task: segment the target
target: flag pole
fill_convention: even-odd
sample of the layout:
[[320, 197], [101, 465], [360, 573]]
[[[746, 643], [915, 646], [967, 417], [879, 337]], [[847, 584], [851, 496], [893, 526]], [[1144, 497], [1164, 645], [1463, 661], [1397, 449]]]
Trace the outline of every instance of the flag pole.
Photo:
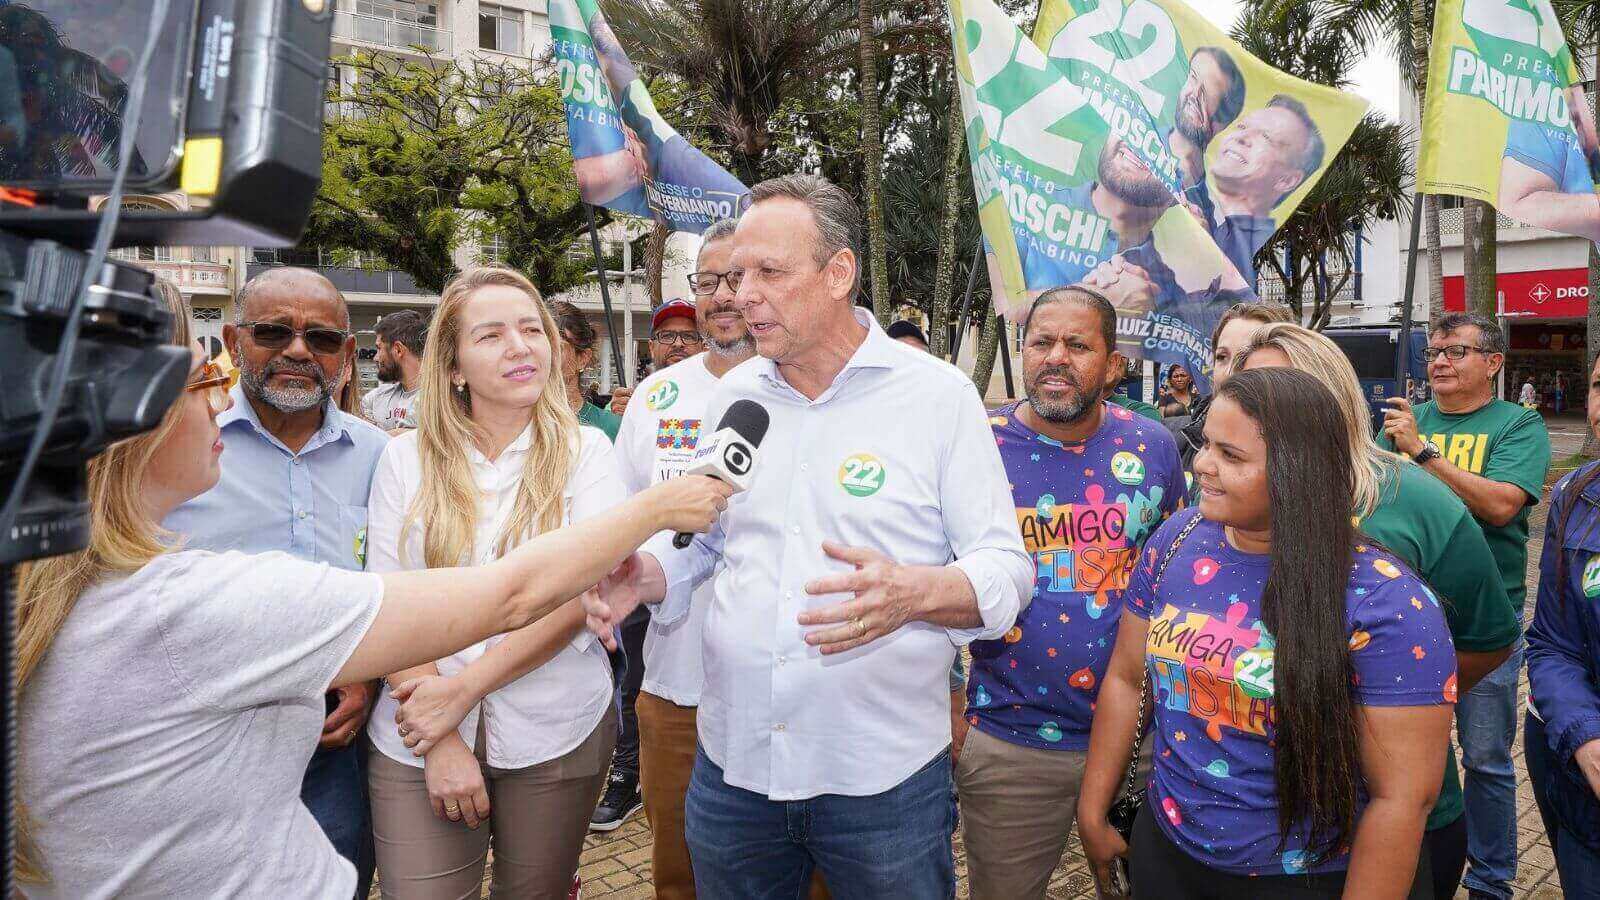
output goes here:
[[1000, 313], [996, 312], [997, 327], [1000, 331], [999, 352], [1001, 358], [1006, 394], [1008, 399], [1016, 397], [1010, 355], [1010, 344], [1006, 330], [1006, 321]]
[[969, 270], [969, 276], [962, 305], [956, 321], [957, 325], [954, 337], [951, 343], [951, 364], [957, 364], [962, 338], [969, 324], [972, 296], [974, 291], [978, 268], [982, 253], [983, 238], [980, 236], [975, 247], [972, 263]]
[[607, 324], [607, 331], [612, 352], [612, 359], [619, 379], [618, 386], [623, 387], [629, 386], [621, 351], [612, 317], [613, 312], [606, 277], [606, 271], [597, 229], [596, 216], [592, 205], [585, 203], [584, 206], [588, 220], [592, 248], [600, 291]]
[[1409, 401], [1410, 397], [1409, 387], [1410, 341], [1412, 323], [1417, 264], [1417, 255], [1423, 204], [1423, 195], [1419, 190], [1414, 197], [1410, 238], [1406, 269], [1406, 282], [1403, 293], [1398, 345], [1396, 351], [1397, 385], [1402, 395]]

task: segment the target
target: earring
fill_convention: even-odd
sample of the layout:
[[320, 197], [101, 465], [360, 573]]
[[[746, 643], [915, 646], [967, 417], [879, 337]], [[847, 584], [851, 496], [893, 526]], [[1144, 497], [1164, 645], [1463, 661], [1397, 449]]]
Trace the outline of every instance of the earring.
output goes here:
[[465, 394], [467, 390], [467, 387], [464, 382], [458, 382], [455, 384], [455, 388], [458, 393]]

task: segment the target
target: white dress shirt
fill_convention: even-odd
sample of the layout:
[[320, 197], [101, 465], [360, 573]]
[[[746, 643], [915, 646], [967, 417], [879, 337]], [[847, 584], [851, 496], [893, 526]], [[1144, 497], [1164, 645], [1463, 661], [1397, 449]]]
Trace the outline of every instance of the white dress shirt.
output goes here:
[[[872, 796], [897, 786], [950, 743], [948, 674], [958, 645], [1004, 635], [1031, 594], [1034, 570], [1021, 539], [1008, 482], [982, 403], [969, 377], [952, 366], [889, 338], [867, 313], [854, 311], [870, 333], [832, 384], [813, 402], [789, 386], [772, 361], [758, 356], [724, 376], [703, 418], [714, 423], [736, 399], [750, 399], [766, 407], [772, 421], [758, 452], [751, 489], [734, 497], [716, 527], [682, 551], [673, 551], [670, 534], [657, 535], [645, 548], [661, 562], [668, 582], [668, 597], [653, 610], [663, 624], [675, 621], [691, 607], [690, 591], [721, 562], [704, 628], [704, 685], [698, 715], [699, 744], [731, 785], [786, 801], [826, 794]], [[822, 553], [824, 539], [879, 551], [901, 564], [958, 566], [972, 584], [984, 625], [971, 629], [949, 629], [917, 621], [855, 650], [826, 657], [805, 643], [798, 613], [850, 599], [847, 595], [808, 596], [803, 588], [810, 580], [852, 569]]]
[[[682, 474], [692, 459], [701, 437], [712, 433], [717, 423], [704, 419], [704, 412], [720, 380], [705, 366], [705, 352], [650, 375], [638, 384], [620, 427], [615, 447], [620, 471], [629, 491], [634, 494], [652, 485]], [[644, 677], [641, 689], [680, 706], [698, 706], [703, 681], [702, 648], [703, 619], [711, 601], [712, 583], [709, 579], [696, 590], [688, 613], [668, 624], [652, 617], [644, 644]]]
[[[611, 669], [605, 649], [584, 628], [551, 660], [487, 696], [458, 726], [458, 734], [474, 750], [479, 712], [486, 716], [487, 764], [502, 769], [524, 768], [562, 756], [586, 740], [611, 707]], [[422, 528], [414, 521], [402, 544], [400, 533], [407, 512], [420, 489], [422, 472], [416, 431], [390, 441], [374, 475], [368, 522], [368, 570], [378, 572], [424, 568]], [[499, 536], [512, 511], [532, 433], [527, 429], [491, 463], [474, 448], [468, 451], [477, 485], [482, 492], [471, 558], [463, 563], [480, 566], [495, 560]], [[564, 523], [589, 519], [626, 499], [609, 440], [600, 430], [583, 426], [579, 456], [563, 493]], [[367, 729], [375, 746], [395, 761], [419, 767], [424, 764], [400, 738], [395, 720], [398, 704], [386, 687], [375, 704]], [[498, 635], [436, 662], [441, 675], [455, 676], [507, 636]]]

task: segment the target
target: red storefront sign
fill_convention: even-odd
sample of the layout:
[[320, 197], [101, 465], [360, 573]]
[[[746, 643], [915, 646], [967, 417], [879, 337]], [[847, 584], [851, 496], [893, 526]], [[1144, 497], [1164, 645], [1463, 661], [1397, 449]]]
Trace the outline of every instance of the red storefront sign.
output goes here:
[[[1571, 268], [1520, 272], [1497, 273], [1498, 307], [1500, 314], [1510, 318], [1522, 317], [1543, 318], [1584, 317], [1587, 311], [1588, 277], [1586, 268]], [[1462, 311], [1465, 307], [1464, 276], [1444, 276], [1443, 283], [1445, 309], [1451, 311]]]

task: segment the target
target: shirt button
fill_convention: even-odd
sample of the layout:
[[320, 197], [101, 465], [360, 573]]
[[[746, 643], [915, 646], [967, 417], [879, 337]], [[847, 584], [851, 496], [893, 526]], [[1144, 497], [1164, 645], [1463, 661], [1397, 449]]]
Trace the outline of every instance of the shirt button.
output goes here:
[[793, 592], [785, 592], [785, 600], [793, 600]]
[[784, 723], [778, 723], [773, 726], [773, 730], [777, 732], [784, 732], [786, 727]]
[[809, 467], [808, 463], [802, 463], [800, 467], [801, 471], [808, 471]]
[[297, 510], [296, 513], [297, 518], [304, 519], [308, 516], [304, 510]]
[[791, 528], [792, 533], [798, 535], [801, 531], [800, 527], [796, 525]]
[[292, 464], [296, 466], [303, 466], [303, 460], [297, 457], [293, 459]]
[[776, 662], [778, 665], [782, 665], [786, 663], [786, 657], [781, 655], [776, 658]]

